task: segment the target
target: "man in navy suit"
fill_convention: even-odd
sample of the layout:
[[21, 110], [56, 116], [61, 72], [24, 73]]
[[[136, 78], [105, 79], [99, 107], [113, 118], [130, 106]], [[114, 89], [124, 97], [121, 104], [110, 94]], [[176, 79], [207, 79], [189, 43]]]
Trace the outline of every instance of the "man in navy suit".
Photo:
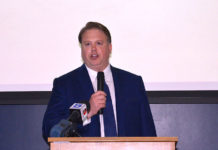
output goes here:
[[[99, 110], [104, 108], [106, 110], [108, 106], [108, 96], [112, 106], [111, 117], [115, 122], [114, 126], [115, 134], [114, 136], [156, 136], [155, 128], [150, 108], [148, 102], [142, 78], [141, 77], [120, 69], [111, 66], [109, 62], [109, 58], [112, 50], [111, 37], [109, 30], [102, 24], [95, 22], [88, 22], [85, 27], [81, 30], [78, 38], [81, 45], [82, 57], [84, 64], [80, 67], [54, 80], [52, 94], [43, 119], [43, 136], [46, 140], [49, 136], [50, 129], [62, 119], [66, 119], [70, 115], [69, 108], [74, 103], [86, 100], [90, 102], [90, 110], [88, 114], [88, 123], [83, 126], [78, 126], [78, 131], [81, 136], [90, 137], [103, 137], [108, 135], [104, 131], [109, 128], [105, 123], [104, 120], [106, 120], [103, 115], [98, 114]], [[97, 72], [104, 72], [106, 85], [108, 85], [109, 90], [109, 94], [103, 91], [97, 91], [97, 82], [96, 80]]]

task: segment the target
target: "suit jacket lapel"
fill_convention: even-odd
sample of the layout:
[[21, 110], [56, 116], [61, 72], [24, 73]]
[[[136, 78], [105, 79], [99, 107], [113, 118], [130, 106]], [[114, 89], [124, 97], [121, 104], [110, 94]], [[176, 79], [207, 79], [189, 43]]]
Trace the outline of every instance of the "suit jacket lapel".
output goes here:
[[[84, 97], [89, 98], [90, 98], [90, 97], [94, 92], [94, 91], [89, 75], [87, 70], [84, 64], [80, 67], [78, 75], [78, 79], [82, 88], [83, 89], [79, 89], [83, 92], [84, 96]], [[87, 100], [89, 100], [88, 98]]]

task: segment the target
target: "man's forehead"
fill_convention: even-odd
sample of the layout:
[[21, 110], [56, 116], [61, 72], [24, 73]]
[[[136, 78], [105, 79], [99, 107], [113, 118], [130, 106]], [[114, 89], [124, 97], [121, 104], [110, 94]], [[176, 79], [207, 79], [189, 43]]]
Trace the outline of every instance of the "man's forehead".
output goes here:
[[92, 29], [87, 29], [83, 34], [83, 35], [88, 34], [104, 34], [106, 37], [106, 34], [104, 32], [99, 29], [95, 28], [90, 28]]
[[82, 38], [83, 41], [89, 39], [93, 39], [106, 40], [107, 38], [107, 37], [104, 32], [98, 29], [91, 29], [87, 30], [83, 33]]

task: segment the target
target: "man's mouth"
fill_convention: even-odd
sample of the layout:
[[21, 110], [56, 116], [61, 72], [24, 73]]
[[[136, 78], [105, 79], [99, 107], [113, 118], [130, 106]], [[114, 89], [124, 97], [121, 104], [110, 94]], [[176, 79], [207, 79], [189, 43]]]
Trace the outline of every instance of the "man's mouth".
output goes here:
[[91, 58], [94, 59], [98, 58], [98, 55], [97, 54], [93, 54], [92, 53]]

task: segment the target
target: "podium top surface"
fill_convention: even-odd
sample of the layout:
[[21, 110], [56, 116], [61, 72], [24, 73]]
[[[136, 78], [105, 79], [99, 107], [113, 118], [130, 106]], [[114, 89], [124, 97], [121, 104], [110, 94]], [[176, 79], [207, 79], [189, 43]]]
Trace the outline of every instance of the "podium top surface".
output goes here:
[[49, 137], [48, 140], [48, 142], [59, 142], [63, 141], [70, 142], [176, 142], [178, 141], [178, 137]]

